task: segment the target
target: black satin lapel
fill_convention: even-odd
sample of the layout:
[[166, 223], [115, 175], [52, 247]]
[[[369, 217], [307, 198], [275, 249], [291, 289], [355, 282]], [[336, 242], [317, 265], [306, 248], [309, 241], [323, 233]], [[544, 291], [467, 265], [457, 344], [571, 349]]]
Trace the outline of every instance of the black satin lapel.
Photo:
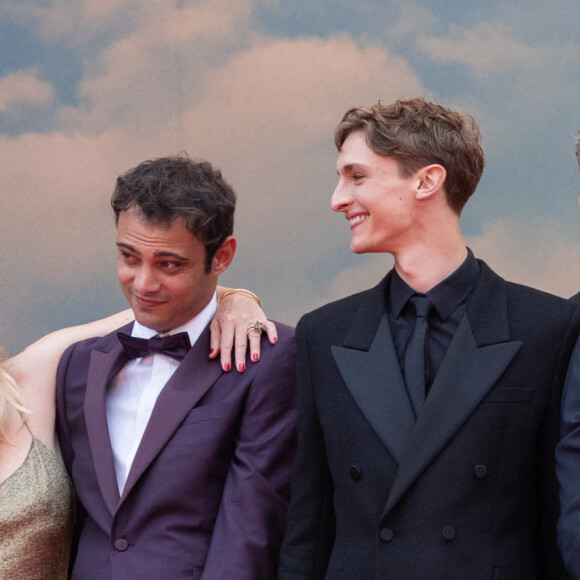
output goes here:
[[458, 431], [469, 416], [497, 381], [518, 351], [521, 345], [521, 341], [504, 342], [479, 348], [475, 341], [468, 317], [464, 316], [457, 330], [433, 385], [410, 437], [401, 462], [386, 506], [385, 513], [395, 505], [407, 490]]
[[121, 502], [125, 499], [137, 481], [170, 439], [190, 411], [223, 373], [219, 360], [209, 360], [208, 355], [210, 349], [209, 342], [209, 329], [206, 329], [200, 337], [162, 390], [157, 400], [130, 469], [125, 487], [121, 498]]
[[97, 479], [102, 495], [108, 508], [113, 515], [118, 505], [119, 495], [115, 470], [113, 453], [109, 435], [106, 413], [106, 399], [107, 387], [110, 381], [120, 370], [126, 362], [122, 348], [119, 343], [109, 352], [92, 351], [90, 360], [84, 405], [84, 412], [88, 438]]
[[386, 313], [380, 320], [375, 336], [368, 352], [337, 346], [331, 346], [334, 359], [347, 386], [356, 403], [372, 427], [397, 463], [399, 463], [409, 435], [413, 427], [415, 419], [410, 401], [403, 380], [393, 343]]

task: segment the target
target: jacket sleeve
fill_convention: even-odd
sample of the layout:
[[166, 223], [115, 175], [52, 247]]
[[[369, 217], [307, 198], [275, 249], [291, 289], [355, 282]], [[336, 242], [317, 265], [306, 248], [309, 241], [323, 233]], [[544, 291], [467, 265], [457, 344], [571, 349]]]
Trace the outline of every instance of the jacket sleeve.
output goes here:
[[574, 350], [568, 369], [562, 400], [561, 423], [561, 439], [556, 448], [556, 469], [560, 490], [560, 499], [561, 513], [558, 523], [558, 543], [566, 568], [574, 580], [580, 580], [580, 338]]
[[278, 564], [280, 547], [285, 529], [291, 477], [295, 454], [296, 391], [295, 344], [294, 336], [285, 336], [264, 357], [265, 351], [257, 365], [257, 371], [248, 392], [232, 459], [230, 465], [208, 555], [201, 580], [221, 580], [234, 577], [238, 580], [269, 580], [275, 577]]
[[311, 361], [306, 328], [307, 324], [303, 318], [297, 326], [298, 370], [298, 414], [297, 427], [298, 445], [295, 472], [293, 477], [291, 501], [288, 516], [287, 533], [282, 547], [278, 580], [321, 579], [325, 577], [335, 532], [333, 504], [333, 488], [327, 462], [323, 434], [317, 413], [314, 388], [311, 376]]

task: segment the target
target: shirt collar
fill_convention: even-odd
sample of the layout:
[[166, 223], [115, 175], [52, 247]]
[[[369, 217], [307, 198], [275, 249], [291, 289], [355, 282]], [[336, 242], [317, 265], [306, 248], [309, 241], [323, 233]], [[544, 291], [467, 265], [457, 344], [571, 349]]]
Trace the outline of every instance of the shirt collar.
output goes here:
[[[213, 296], [209, 303], [204, 308], [204, 309], [191, 319], [182, 325], [164, 334], [164, 336], [171, 335], [184, 331], [188, 333], [191, 345], [193, 346], [205, 328], [213, 318], [217, 309], [217, 299], [215, 291]], [[148, 339], [158, 334], [155, 330], [146, 327], [135, 321], [132, 329], [131, 336]]]
[[[480, 267], [471, 250], [468, 247], [468, 254], [464, 261], [453, 273], [430, 290], [425, 294], [429, 299], [437, 311], [442, 320], [446, 320], [469, 295], [473, 289], [479, 275]], [[390, 284], [390, 303], [393, 315], [398, 318], [410, 297], [417, 293], [400, 277], [394, 268]]]

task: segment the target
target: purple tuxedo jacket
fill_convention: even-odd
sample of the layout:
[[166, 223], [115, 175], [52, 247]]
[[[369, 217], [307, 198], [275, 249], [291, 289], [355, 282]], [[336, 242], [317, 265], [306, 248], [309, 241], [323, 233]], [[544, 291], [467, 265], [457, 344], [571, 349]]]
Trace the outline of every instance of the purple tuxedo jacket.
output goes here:
[[[107, 386], [127, 361], [115, 333], [72, 345], [62, 357], [57, 374], [57, 423], [63, 458], [76, 487], [79, 503], [78, 526], [71, 578], [119, 580], [199, 579], [206, 580], [243, 579], [254, 580], [275, 578], [280, 546], [283, 537], [295, 448], [295, 346], [293, 328], [278, 324], [278, 344], [274, 347], [263, 340], [260, 363], [248, 363], [246, 373], [223, 373], [219, 361], [209, 361], [209, 329], [205, 330], [159, 395], [130, 471], [123, 494], [119, 498], [107, 425], [105, 405]], [[130, 334], [131, 325], [118, 329]]]

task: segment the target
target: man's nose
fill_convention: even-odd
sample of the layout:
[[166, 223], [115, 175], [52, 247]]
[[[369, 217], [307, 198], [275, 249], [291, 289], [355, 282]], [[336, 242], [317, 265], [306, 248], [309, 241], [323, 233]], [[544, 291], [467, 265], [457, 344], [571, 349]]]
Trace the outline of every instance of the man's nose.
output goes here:
[[134, 280], [134, 288], [138, 293], [143, 294], [154, 292], [159, 289], [159, 278], [155, 269], [150, 267], [143, 266], [139, 270]]
[[352, 201], [352, 199], [345, 186], [344, 183], [339, 180], [339, 181], [332, 195], [331, 200], [331, 207], [333, 211], [338, 212], [345, 212], [348, 208]]

